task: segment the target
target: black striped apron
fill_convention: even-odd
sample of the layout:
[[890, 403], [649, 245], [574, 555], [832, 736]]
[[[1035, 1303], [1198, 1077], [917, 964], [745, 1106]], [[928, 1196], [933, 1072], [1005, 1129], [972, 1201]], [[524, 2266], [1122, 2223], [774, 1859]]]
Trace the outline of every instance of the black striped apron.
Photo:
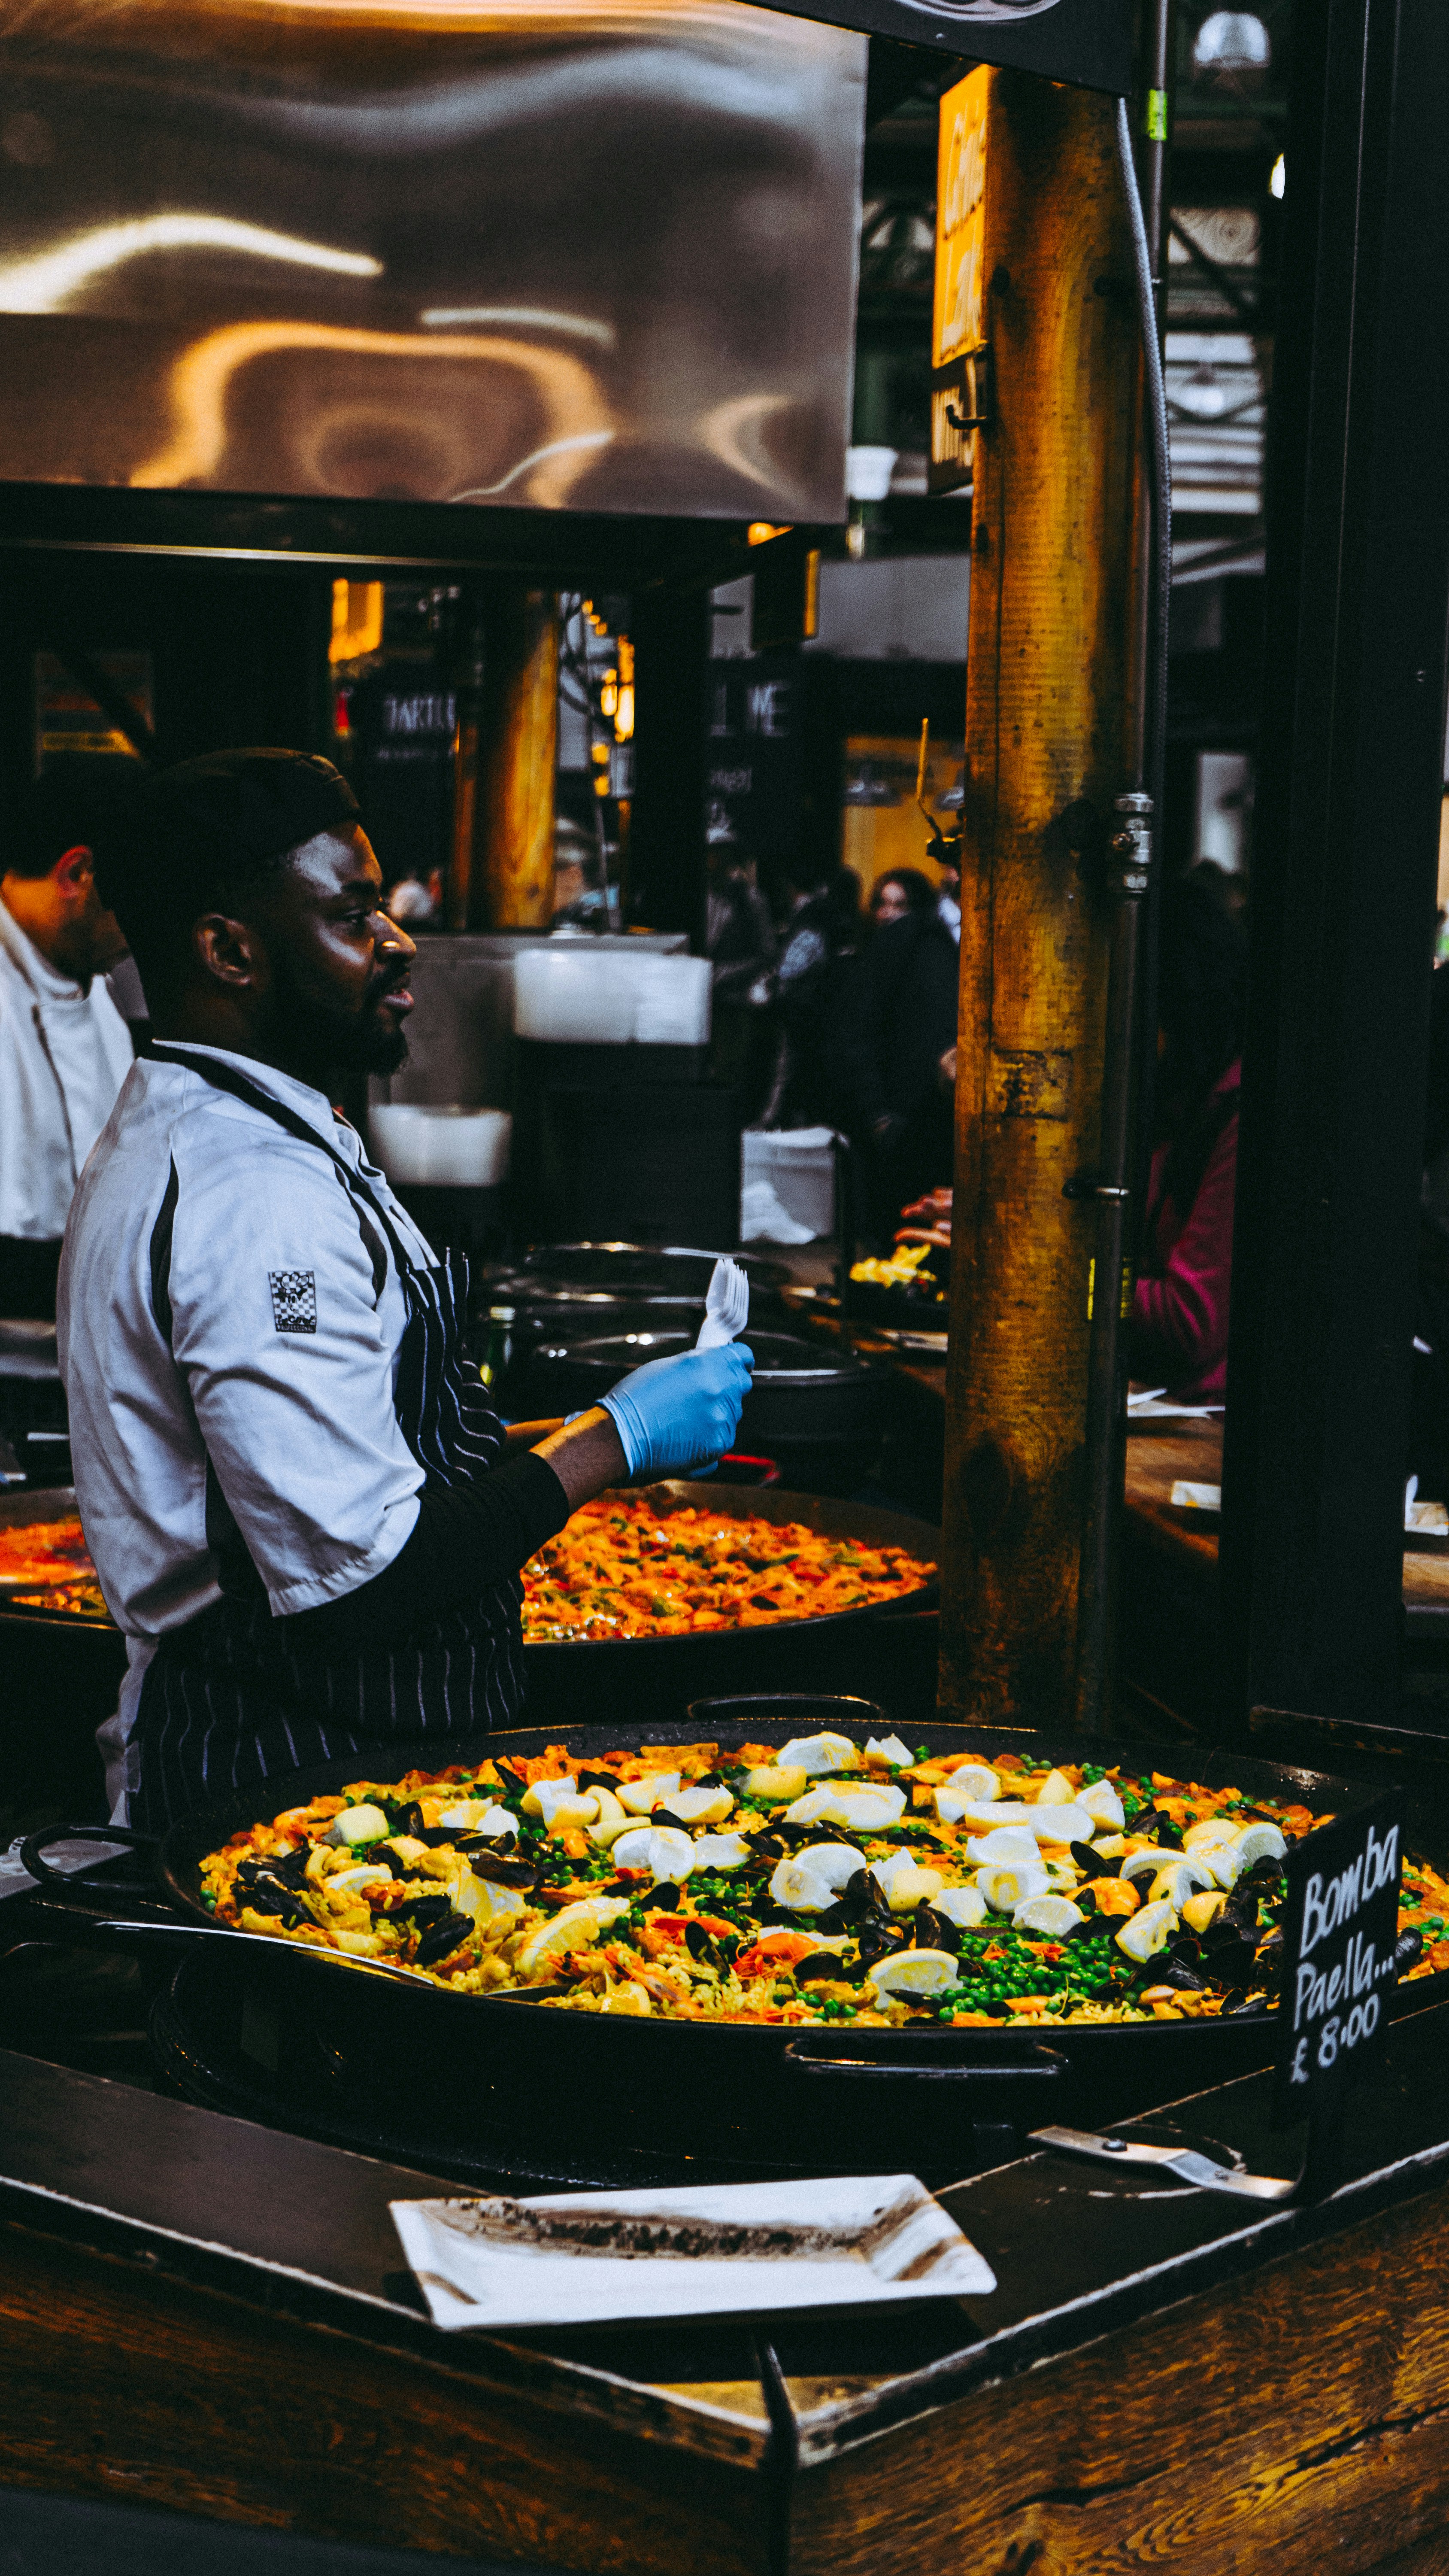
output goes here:
[[[517, 1722], [524, 1691], [520, 1580], [514, 1575], [404, 1638], [335, 1659], [291, 1649], [207, 1458], [207, 1536], [217, 1561], [223, 1597], [186, 1624], [163, 1635], [144, 1677], [132, 1742], [131, 1823], [152, 1832], [203, 1802], [232, 1793], [249, 1794], [273, 1775], [347, 1756], [361, 1745], [467, 1736]], [[496, 1464], [504, 1448], [504, 1428], [463, 1356], [468, 1276], [465, 1256], [452, 1251], [434, 1269], [418, 1266], [406, 1249], [386, 1207], [354, 1167], [297, 1114], [229, 1066], [159, 1043], [152, 1050], [245, 1101], [333, 1161], [353, 1203], [380, 1296], [390, 1254], [408, 1308], [395, 1381], [395, 1411], [401, 1434], [431, 1483], [449, 1487], [477, 1482]], [[159, 1325], [170, 1339], [168, 1211], [153, 1242], [153, 1295]]]

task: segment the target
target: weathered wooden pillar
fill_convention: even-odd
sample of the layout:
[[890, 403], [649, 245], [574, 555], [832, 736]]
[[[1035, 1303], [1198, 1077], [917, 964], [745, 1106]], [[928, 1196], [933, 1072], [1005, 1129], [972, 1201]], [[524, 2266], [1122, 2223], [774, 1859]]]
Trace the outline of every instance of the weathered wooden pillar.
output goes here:
[[559, 624], [554, 593], [501, 584], [485, 595], [476, 802], [468, 926], [477, 929], [547, 928], [553, 914]]
[[976, 435], [971, 626], [968, 662], [952, 1317], [948, 1381], [940, 1700], [944, 1711], [999, 1721], [1066, 1721], [1070, 1710], [1081, 1520], [1093, 1201], [1065, 1194], [1097, 1157], [1109, 922], [1099, 872], [1126, 763], [1133, 530], [1133, 430], [1138, 351], [1128, 233], [1108, 98], [999, 70], [992, 74], [986, 145], [983, 326], [994, 359], [995, 421]]

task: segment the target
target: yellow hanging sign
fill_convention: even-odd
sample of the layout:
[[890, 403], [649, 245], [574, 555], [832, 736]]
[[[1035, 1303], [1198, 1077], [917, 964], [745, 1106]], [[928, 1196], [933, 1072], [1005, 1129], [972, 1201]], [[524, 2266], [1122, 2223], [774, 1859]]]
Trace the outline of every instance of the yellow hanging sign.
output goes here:
[[935, 492], [953, 489], [971, 479], [974, 427], [985, 409], [985, 369], [979, 362], [987, 338], [983, 268], [987, 113], [992, 72], [983, 64], [944, 93], [939, 102], [937, 215], [934, 286], [932, 412], [930, 488]]

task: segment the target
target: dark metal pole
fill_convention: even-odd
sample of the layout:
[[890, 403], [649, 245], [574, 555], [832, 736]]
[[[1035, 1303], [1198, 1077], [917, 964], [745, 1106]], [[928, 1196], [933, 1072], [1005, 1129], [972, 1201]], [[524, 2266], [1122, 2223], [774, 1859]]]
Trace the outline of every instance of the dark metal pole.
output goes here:
[[1238, 1165], [1220, 1571], [1228, 1685], [1249, 1722], [1280, 1712], [1361, 1726], [1396, 1722], [1401, 1648], [1403, 1530], [1449, 607], [1449, 337], [1439, 325], [1449, 247], [1443, 168], [1449, 109], [1449, 11], [1421, 0], [1301, 0], [1294, 14], [1281, 299], [1270, 423], [1265, 678], [1253, 857], [1251, 977]]
[[1168, 0], [1156, 0], [1148, 119], [1151, 221], [1138, 184], [1125, 99], [1117, 105], [1118, 155], [1131, 218], [1143, 352], [1145, 526], [1139, 531], [1132, 723], [1133, 788], [1116, 799], [1119, 818], [1107, 890], [1113, 905], [1099, 1163], [1093, 1189], [1097, 1210], [1086, 1427], [1086, 1488], [1079, 1576], [1073, 1723], [1083, 1732], [1101, 1732], [1107, 1723], [1117, 1532], [1122, 1510], [1125, 1438], [1123, 1356], [1124, 1255], [1129, 1188], [1140, 915], [1152, 879], [1154, 801], [1145, 779], [1159, 779], [1165, 732], [1167, 617], [1171, 578], [1170, 473], [1154, 246], [1161, 246]]

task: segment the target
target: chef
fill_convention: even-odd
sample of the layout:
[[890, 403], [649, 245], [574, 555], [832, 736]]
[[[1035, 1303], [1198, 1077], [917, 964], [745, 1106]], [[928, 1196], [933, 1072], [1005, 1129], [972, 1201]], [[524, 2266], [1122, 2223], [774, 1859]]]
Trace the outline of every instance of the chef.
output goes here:
[[328, 1095], [338, 1073], [394, 1072], [404, 1061], [411, 940], [381, 908], [382, 879], [349, 786], [325, 759], [259, 749], [193, 760], [151, 781], [135, 832], [106, 852], [99, 880], [131, 943], [152, 1008], [153, 1045], [134, 1066], [81, 1180], [65, 1237], [58, 1315], [79, 1509], [102, 1587], [130, 1651], [120, 1709], [102, 1733], [115, 1816], [151, 1830], [210, 1796], [259, 1793], [268, 1777], [373, 1746], [433, 1737], [443, 1766], [451, 1740], [519, 1721], [521, 1706], [520, 1568], [579, 1504], [614, 1482], [705, 1467], [731, 1444], [752, 1361], [739, 1344], [650, 1363], [570, 1423], [504, 1429], [463, 1353], [466, 1265], [431, 1250]]
[[0, 840], [0, 1274], [0, 1316], [52, 1317], [61, 1239], [78, 1176], [132, 1063], [131, 1033], [101, 979], [126, 952], [125, 936], [95, 887], [95, 850], [140, 787], [140, 774], [129, 762], [68, 756], [53, 764], [29, 790]]

